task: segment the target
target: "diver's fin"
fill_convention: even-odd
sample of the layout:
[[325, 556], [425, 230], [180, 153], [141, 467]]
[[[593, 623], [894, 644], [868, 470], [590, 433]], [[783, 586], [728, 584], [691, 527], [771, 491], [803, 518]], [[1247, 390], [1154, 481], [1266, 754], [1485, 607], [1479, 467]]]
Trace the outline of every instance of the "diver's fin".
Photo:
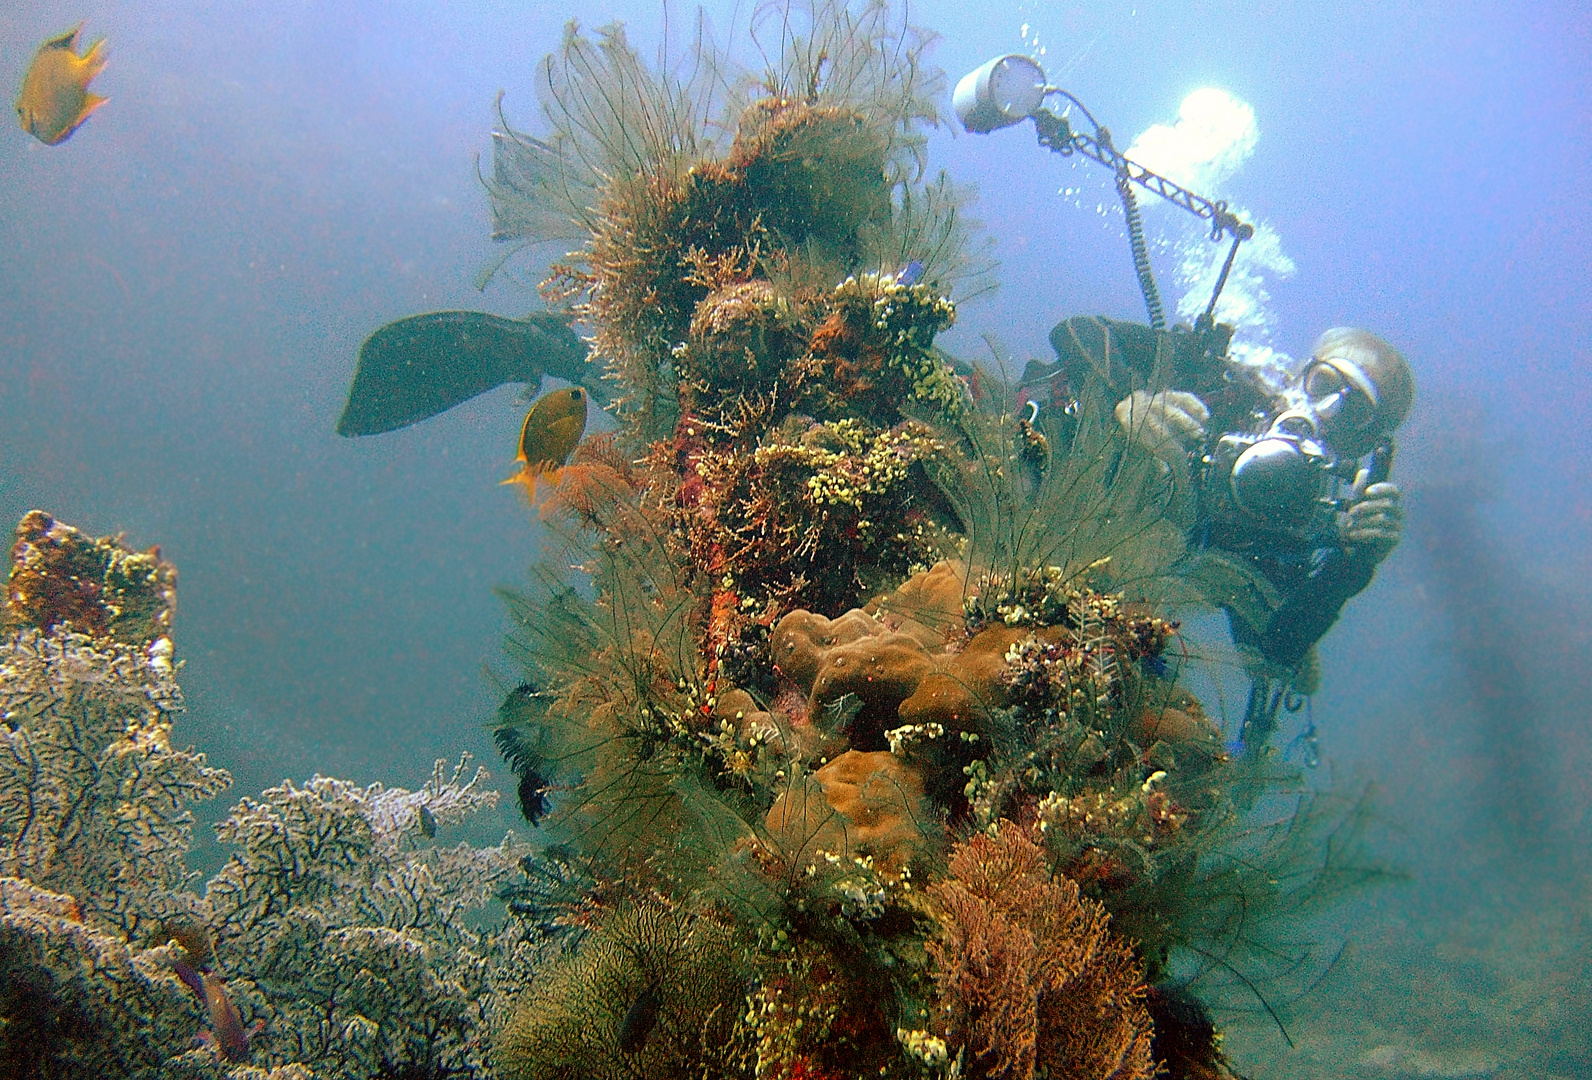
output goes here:
[[438, 414], [479, 394], [511, 381], [537, 385], [544, 373], [576, 381], [587, 374], [586, 346], [562, 316], [543, 312], [518, 320], [471, 311], [441, 311], [406, 317], [380, 327], [362, 344], [347, 404], [335, 428], [343, 436], [369, 435], [398, 429]]

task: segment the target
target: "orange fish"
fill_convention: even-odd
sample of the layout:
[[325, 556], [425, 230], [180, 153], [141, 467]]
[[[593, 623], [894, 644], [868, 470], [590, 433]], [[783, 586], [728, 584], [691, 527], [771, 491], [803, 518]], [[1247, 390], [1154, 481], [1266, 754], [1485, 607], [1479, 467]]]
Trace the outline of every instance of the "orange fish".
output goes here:
[[218, 1059], [234, 1064], [248, 1060], [250, 1040], [264, 1028], [263, 1020], [258, 1020], [251, 1027], [245, 1028], [239, 1010], [226, 993], [225, 982], [189, 951], [190, 943], [200, 948], [213, 958], [212, 947], [204, 931], [189, 930], [181, 936], [173, 935], [171, 939], [179, 946], [179, 952], [168, 961], [178, 978], [193, 991], [210, 1014], [212, 1031], [202, 1033], [198, 1039], [214, 1051]]
[[584, 435], [587, 417], [587, 393], [578, 386], [549, 392], [537, 400], [527, 414], [521, 430], [517, 460], [522, 471], [502, 483], [524, 485], [534, 501], [537, 478], [556, 476]]
[[47, 145], [56, 145], [64, 141], [97, 109], [109, 99], [88, 92], [88, 83], [103, 70], [106, 62], [103, 53], [104, 38], [97, 40], [81, 57], [76, 51], [78, 38], [83, 26], [81, 22], [77, 27], [41, 44], [24, 79], [16, 107], [22, 128]]

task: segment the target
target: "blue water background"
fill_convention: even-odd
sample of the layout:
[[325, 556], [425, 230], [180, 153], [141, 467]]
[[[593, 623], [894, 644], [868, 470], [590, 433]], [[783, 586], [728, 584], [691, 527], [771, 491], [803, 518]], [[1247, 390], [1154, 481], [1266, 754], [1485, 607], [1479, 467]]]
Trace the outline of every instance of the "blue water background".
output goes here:
[[[0, 10], [0, 84], [18, 86], [37, 42], [82, 19], [110, 40], [110, 65], [94, 86], [113, 100], [62, 147], [44, 148], [8, 122], [0, 147], [0, 522], [39, 506], [86, 530], [158, 545], [181, 569], [177, 639], [191, 708], [178, 733], [237, 774], [236, 795], [314, 772], [412, 785], [462, 747], [492, 760], [481, 726], [501, 696], [503, 615], [491, 586], [520, 579], [538, 540], [522, 501], [495, 482], [509, 473], [521, 407], [507, 388], [401, 433], [350, 441], [332, 434], [360, 340], [384, 320], [456, 305], [519, 314], [536, 303], [524, 284], [471, 285], [494, 251], [475, 156], [487, 152], [497, 90], [511, 118], [537, 131], [533, 68], [573, 13], [592, 26], [621, 17], [650, 51], [665, 22], [658, 4], [354, 3], [18, 3]], [[1393, 836], [1385, 850], [1414, 880], [1351, 909], [1342, 927], [1356, 948], [1291, 1026], [1299, 1051], [1244, 1016], [1231, 1020], [1244, 1069], [1258, 1076], [1327, 1075], [1311, 1062], [1339, 1061], [1344, 1075], [1491, 1075], [1592, 1075], [1586, 1064], [1589, 818], [1592, 807], [1592, 491], [1589, 486], [1592, 19], [1575, 3], [924, 3], [912, 15], [946, 36], [931, 56], [954, 77], [991, 56], [1043, 43], [1047, 67], [1126, 143], [1200, 86], [1220, 86], [1256, 107], [1259, 149], [1224, 193], [1276, 227], [1299, 272], [1270, 286], [1277, 346], [1299, 356], [1323, 327], [1347, 323], [1377, 330], [1406, 350], [1421, 387], [1394, 472], [1411, 494], [1410, 535], [1324, 643], [1325, 687], [1313, 704], [1326, 771], [1376, 779]], [[983, 190], [978, 212], [1000, 244], [1002, 291], [967, 308], [945, 344], [975, 356], [993, 331], [1017, 359], [1047, 355], [1046, 330], [1070, 313], [1142, 317], [1121, 219], [1104, 169], [1047, 155], [1022, 127], [988, 137], [936, 133], [931, 161]], [[709, 10], [721, 39], [750, 14], [718, 3]], [[679, 50], [690, 13], [674, 9], [671, 32]]]

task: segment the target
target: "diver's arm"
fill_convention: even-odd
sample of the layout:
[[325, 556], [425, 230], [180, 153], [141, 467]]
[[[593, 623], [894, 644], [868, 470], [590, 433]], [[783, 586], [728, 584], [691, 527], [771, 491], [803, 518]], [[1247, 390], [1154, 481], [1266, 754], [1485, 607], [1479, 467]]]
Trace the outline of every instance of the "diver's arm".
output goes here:
[[1332, 547], [1317, 552], [1313, 567], [1303, 582], [1285, 596], [1282, 603], [1272, 614], [1262, 634], [1261, 648], [1266, 660], [1286, 668], [1296, 668], [1311, 647], [1322, 638], [1337, 620], [1346, 602], [1368, 586], [1384, 553], [1369, 547], [1354, 549]]
[[1118, 423], [1131, 442], [1163, 460], [1185, 457], [1204, 440], [1210, 413], [1203, 401], [1194, 394], [1173, 390], [1163, 390], [1153, 394], [1141, 389], [1134, 391], [1116, 405], [1114, 413]]
[[1181, 391], [1165, 390], [1152, 394], [1144, 390], [1135, 390], [1115, 406], [1114, 415], [1130, 445], [1156, 458], [1173, 480], [1173, 497], [1167, 508], [1167, 518], [1184, 533], [1194, 526], [1197, 501], [1194, 490], [1197, 452], [1205, 439], [1209, 412], [1202, 400], [1195, 395]]

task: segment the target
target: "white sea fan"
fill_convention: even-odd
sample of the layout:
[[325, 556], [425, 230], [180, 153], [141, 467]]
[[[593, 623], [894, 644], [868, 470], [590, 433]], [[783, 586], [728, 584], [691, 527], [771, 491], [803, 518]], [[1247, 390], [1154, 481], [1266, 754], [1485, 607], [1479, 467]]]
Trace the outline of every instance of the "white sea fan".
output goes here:
[[[47, 635], [25, 628], [0, 644], [0, 986], [0, 1068], [14, 1050], [44, 1063], [42, 1076], [95, 1074], [115, 1077], [224, 1076], [231, 1080], [295, 1080], [406, 1074], [486, 1076], [485, 1034], [535, 967], [535, 949], [516, 924], [500, 927], [478, 916], [530, 849], [509, 836], [497, 847], [433, 845], [425, 823], [453, 825], [498, 801], [469, 757], [438, 762], [418, 791], [316, 776], [300, 786], [288, 781], [236, 806], [217, 832], [239, 850], [198, 896], [184, 861], [191, 844], [191, 805], [224, 791], [231, 778], [195, 752], [171, 747], [172, 724], [182, 702], [168, 648], [139, 647], [59, 630]], [[211, 1022], [207, 1009], [174, 972], [179, 961], [202, 967], [219, 980], [247, 1026], [262, 1022], [265, 1035], [250, 1044], [246, 1061], [221, 1062], [193, 1041]], [[169, 940], [173, 929], [214, 940], [213, 955], [193, 956]], [[26, 1016], [79, 1016], [82, 1024], [27, 1035]]]

